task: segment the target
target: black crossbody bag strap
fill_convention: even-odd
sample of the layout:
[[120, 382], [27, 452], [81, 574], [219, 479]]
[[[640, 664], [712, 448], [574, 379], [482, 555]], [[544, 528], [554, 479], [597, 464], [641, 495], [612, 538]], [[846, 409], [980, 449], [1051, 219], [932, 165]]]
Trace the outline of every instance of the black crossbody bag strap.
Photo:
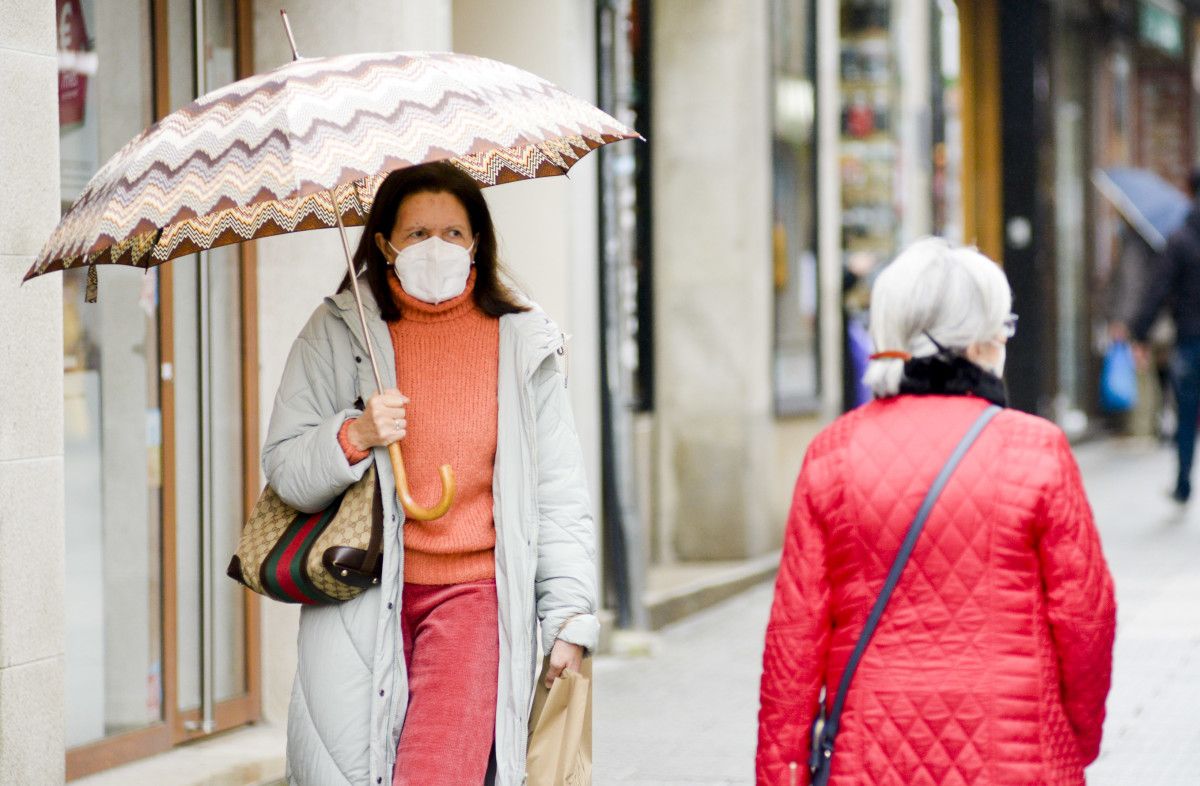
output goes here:
[[854, 675], [915, 546], [930, 512], [955, 469], [986, 426], [1002, 409], [992, 404], [980, 415], [952, 453], [930, 487], [910, 527], [890, 569], [882, 589], [864, 625], [863, 630], [842, 674], [837, 693], [810, 761], [810, 769], [813, 773], [812, 786], [823, 786], [828, 780], [830, 763], [845, 701]]

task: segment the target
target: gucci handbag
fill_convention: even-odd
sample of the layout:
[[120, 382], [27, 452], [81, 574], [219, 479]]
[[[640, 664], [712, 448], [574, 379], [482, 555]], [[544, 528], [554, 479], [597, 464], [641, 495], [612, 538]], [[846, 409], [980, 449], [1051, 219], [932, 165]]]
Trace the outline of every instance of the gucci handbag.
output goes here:
[[241, 534], [238, 547], [227, 569], [227, 575], [257, 593], [285, 603], [330, 604], [352, 599], [368, 588], [379, 583], [382, 569], [382, 506], [375, 468], [372, 464], [362, 478], [322, 510], [311, 514], [295, 510], [282, 501], [269, 485], [264, 488]]

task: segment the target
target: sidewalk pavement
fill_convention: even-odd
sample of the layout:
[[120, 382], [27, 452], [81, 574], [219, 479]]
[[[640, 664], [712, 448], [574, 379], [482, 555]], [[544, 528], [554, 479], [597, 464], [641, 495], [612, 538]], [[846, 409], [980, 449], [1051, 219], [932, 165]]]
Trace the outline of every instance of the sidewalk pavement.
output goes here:
[[[1114, 674], [1101, 756], [1087, 773], [1090, 786], [1112, 786], [1142, 783], [1171, 786], [1196, 783], [1200, 767], [1200, 499], [1185, 511], [1166, 498], [1173, 476], [1174, 459], [1171, 451], [1145, 442], [1109, 440], [1084, 445], [1076, 451], [1117, 586], [1119, 615]], [[768, 583], [667, 629], [653, 640], [654, 654], [641, 658], [599, 657], [595, 664], [594, 729], [595, 786], [702, 786], [752, 783], [761, 646], [773, 587]]]

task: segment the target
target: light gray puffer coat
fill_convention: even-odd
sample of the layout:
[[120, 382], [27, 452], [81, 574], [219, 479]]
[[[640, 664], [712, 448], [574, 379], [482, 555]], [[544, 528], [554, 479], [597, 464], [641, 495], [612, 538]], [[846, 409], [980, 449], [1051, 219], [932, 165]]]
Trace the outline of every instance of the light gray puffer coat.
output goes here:
[[[262, 458], [268, 482], [286, 503], [309, 513], [323, 508], [376, 462], [384, 506], [384, 557], [382, 585], [340, 605], [303, 607], [298, 638], [299, 656], [288, 721], [287, 778], [295, 786], [390, 785], [396, 750], [409, 700], [399, 619], [403, 581], [403, 509], [395, 499], [394, 478], [385, 448], [374, 449], [372, 457], [351, 467], [338, 444], [337, 434], [344, 421], [360, 414], [353, 404], [376, 390], [352, 295], [345, 291], [324, 301], [294, 343], [276, 399]], [[544, 313], [536, 309], [500, 319], [497, 447], [493, 485], [500, 652], [495, 739], [497, 785], [524, 783], [528, 719], [539, 662], [538, 623], [546, 652], [557, 637], [593, 650], [598, 638], [595, 534], [581, 454], [558, 356], [563, 353], [563, 335]], [[364, 306], [384, 385], [395, 386], [394, 354], [389, 333], [368, 288], [363, 287]]]

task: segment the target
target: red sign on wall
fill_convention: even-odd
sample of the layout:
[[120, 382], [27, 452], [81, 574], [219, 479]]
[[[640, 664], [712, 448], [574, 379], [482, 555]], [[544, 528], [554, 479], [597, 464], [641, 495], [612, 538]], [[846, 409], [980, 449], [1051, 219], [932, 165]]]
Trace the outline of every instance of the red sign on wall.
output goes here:
[[56, 0], [57, 30], [58, 49], [60, 62], [58, 88], [60, 127], [82, 124], [84, 120], [88, 77], [84, 64], [89, 60], [85, 56], [88, 51], [88, 38], [82, 6], [80, 0]]

